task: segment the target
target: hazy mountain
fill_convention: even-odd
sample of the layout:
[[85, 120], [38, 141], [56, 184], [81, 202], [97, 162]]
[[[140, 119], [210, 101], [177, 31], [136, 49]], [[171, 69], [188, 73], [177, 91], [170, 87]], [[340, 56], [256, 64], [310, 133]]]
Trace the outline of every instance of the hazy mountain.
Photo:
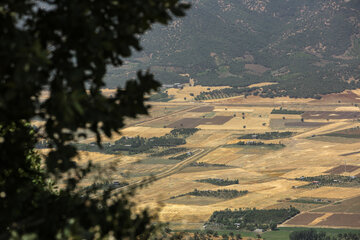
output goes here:
[[143, 38], [144, 51], [134, 57], [121, 69], [111, 69], [108, 79], [111, 85], [118, 84], [118, 78], [125, 79], [133, 74], [138, 68], [151, 66], [152, 70], [162, 82], [177, 82], [188, 81], [187, 77], [178, 76], [187, 72], [198, 84], [207, 85], [219, 85], [244, 86], [254, 83], [266, 81], [274, 81], [280, 83], [263, 89], [263, 95], [275, 95], [287, 94], [294, 96], [313, 96], [317, 94], [340, 91], [346, 88], [360, 87], [360, 0], [216, 0], [193, 0], [191, 9], [185, 18], [177, 19], [169, 26], [157, 26]]

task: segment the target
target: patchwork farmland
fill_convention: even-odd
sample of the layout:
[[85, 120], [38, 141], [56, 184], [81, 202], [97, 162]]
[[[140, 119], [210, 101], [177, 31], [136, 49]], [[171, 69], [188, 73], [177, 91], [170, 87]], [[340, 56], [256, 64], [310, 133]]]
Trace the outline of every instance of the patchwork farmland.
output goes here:
[[[112, 154], [96, 153], [89, 153], [88, 158], [96, 155], [95, 163], [106, 165], [116, 160], [115, 172], [107, 174], [109, 181], [126, 181], [131, 186], [138, 184], [145, 178], [154, 177], [155, 181], [143, 188], [139, 189], [134, 199], [140, 208], [162, 206], [159, 214], [160, 220], [169, 221], [171, 229], [202, 229], [214, 211], [244, 208], [271, 209], [297, 207], [301, 213], [285, 222], [280, 226], [350, 228], [360, 228], [360, 205], [354, 203], [359, 202], [360, 189], [356, 184], [346, 185], [340, 183], [323, 185], [313, 181], [314, 186], [310, 188], [303, 187], [309, 183], [299, 179], [325, 175], [349, 178], [360, 178], [360, 140], [360, 109], [355, 104], [360, 97], [357, 91], [324, 96], [321, 100], [307, 99], [292, 99], [284, 97], [270, 99], [251, 96], [246, 98], [242, 96], [208, 101], [194, 101], [189, 94], [193, 92], [189, 86], [183, 89], [168, 90], [174, 94], [174, 99], [168, 102], [151, 102], [150, 116], [129, 120], [130, 126], [122, 130], [122, 136], [107, 140], [110, 147], [123, 136], [132, 139], [141, 138], [143, 142], [178, 140], [176, 146], [158, 145], [135, 154], [114, 148]], [[215, 197], [211, 193], [225, 191], [246, 192], [230, 198]], [[285, 136], [280, 138], [259, 139], [255, 136], [268, 133]], [[217, 182], [237, 182], [228, 186], [220, 186], [202, 179], [212, 179]], [[85, 139], [84, 144], [91, 144], [96, 138]], [[202, 91], [206, 91], [207, 87], [201, 87]], [[173, 130], [179, 131], [173, 136]], [[194, 192], [203, 194], [189, 194]]]

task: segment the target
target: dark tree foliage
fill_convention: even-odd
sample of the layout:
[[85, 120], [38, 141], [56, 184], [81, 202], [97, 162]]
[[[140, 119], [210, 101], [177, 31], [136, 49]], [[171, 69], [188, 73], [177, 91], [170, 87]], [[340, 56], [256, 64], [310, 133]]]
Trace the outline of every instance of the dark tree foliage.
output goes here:
[[248, 191], [246, 190], [241, 191], [228, 189], [219, 189], [215, 191], [209, 190], [203, 190], [203, 191], [195, 189], [194, 191], [183, 194], [176, 196], [171, 197], [171, 199], [172, 199], [188, 195], [194, 196], [209, 197], [221, 198], [226, 199], [230, 199], [239, 197], [248, 194]]
[[240, 137], [237, 138], [239, 139], [261, 139], [268, 140], [286, 138], [290, 137], [295, 133], [293, 132], [287, 131], [285, 132], [266, 132], [262, 134], [254, 133], [247, 134], [243, 135]]
[[272, 114], [290, 114], [299, 115], [304, 113], [303, 111], [291, 110], [284, 109], [280, 108], [281, 109], [273, 109], [271, 113]]
[[[69, 143], [84, 136], [85, 129], [97, 134], [97, 144], [101, 144], [101, 135], [110, 136], [124, 126], [124, 117], [135, 117], [139, 114], [146, 114], [148, 108], [144, 103], [144, 95], [158, 88], [159, 84], [150, 73], [138, 72], [137, 79], [129, 80], [124, 88], [118, 88], [115, 96], [107, 97], [101, 94], [101, 88], [105, 86], [103, 79], [108, 65], [121, 66], [125, 57], [129, 57], [133, 50], [142, 50], [138, 39], [155, 23], [167, 24], [174, 16], [183, 16], [188, 5], [176, 0], [139, 1], [133, 0], [103, 0], [99, 1], [85, 0], [25, 0], [21, 1], [3, 0], [0, 5], [0, 172], [0, 239], [17, 239], [23, 236], [30, 236], [34, 239], [97, 239], [113, 236], [117, 239], [146, 239], [154, 228], [151, 222], [153, 218], [147, 211], [133, 213], [133, 206], [126, 196], [110, 196], [110, 191], [101, 192], [101, 197], [77, 191], [76, 185], [91, 169], [91, 165], [84, 167], [77, 166], [74, 158], [77, 154], [76, 148]], [[52, 143], [52, 149], [46, 158], [44, 170], [40, 168], [39, 158], [32, 150], [40, 137]], [[30, 120], [36, 117], [46, 122], [43, 131], [35, 132], [29, 126]], [[56, 192], [46, 185], [49, 180], [56, 183], [62, 180], [66, 187]], [[48, 91], [48, 97], [43, 101], [39, 100], [43, 91]]]
[[270, 225], [283, 223], [283, 222], [299, 213], [299, 210], [292, 207], [288, 209], [270, 209], [266, 210], [250, 209], [246, 209], [232, 210], [228, 209], [221, 211], [215, 211], [212, 215], [207, 222], [209, 226], [218, 226], [223, 227], [229, 229], [237, 229], [235, 228], [244, 229], [249, 229], [247, 230], [258, 228], [266, 229], [270, 228]]
[[236, 180], [223, 179], [219, 178], [209, 178], [205, 179], [196, 180], [194, 181], [205, 183], [209, 183], [215, 185], [222, 186], [226, 186], [230, 185], [239, 184], [239, 182], [236, 178]]
[[[316, 230], [312, 229], [307, 229], [309, 230], [296, 231], [292, 232], [289, 237], [290, 239], [291, 240], [328, 240], [328, 239], [330, 240], [330, 237], [325, 235], [327, 234], [324, 232], [319, 232], [319, 234]], [[336, 237], [335, 239], [337, 239]]]
[[152, 157], [159, 157], [171, 155], [183, 152], [188, 150], [189, 149], [182, 147], [178, 147], [180, 148], [172, 148], [166, 149], [160, 152], [156, 152], [150, 155]]

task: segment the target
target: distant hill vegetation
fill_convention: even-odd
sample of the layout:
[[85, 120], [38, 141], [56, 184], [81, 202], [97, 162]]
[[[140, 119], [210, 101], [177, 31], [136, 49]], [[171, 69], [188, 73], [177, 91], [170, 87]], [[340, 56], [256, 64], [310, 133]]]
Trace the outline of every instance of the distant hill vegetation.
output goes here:
[[109, 69], [107, 80], [110, 86], [118, 85], [123, 81], [135, 75], [137, 69], [150, 67], [155, 76], [163, 83], [188, 82], [190, 77], [194, 79], [196, 84], [213, 86], [226, 85], [234, 87], [242, 87], [261, 82], [277, 82], [277, 84], [254, 88], [256, 95], [271, 97], [276, 96], [307, 97], [319, 97], [320, 95], [360, 87], [360, 0], [289, 0], [285, 1], [273, 0], [213, 0], [209, 1], [191, 0], [193, 6], [185, 18], [175, 20], [169, 27], [157, 26], [152, 31], [145, 35], [142, 41], [144, 51], [126, 62], [125, 67]]

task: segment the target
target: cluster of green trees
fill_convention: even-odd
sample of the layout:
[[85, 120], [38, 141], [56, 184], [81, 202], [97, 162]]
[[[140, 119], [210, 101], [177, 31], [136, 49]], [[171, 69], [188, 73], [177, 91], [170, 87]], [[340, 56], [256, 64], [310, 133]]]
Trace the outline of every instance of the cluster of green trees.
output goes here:
[[310, 183], [306, 185], [300, 186], [302, 188], [316, 188], [324, 186], [333, 186], [352, 187], [356, 187], [360, 186], [360, 178], [355, 176], [351, 176], [333, 175], [319, 175], [321, 176], [308, 177], [304, 177], [296, 178], [296, 180], [310, 182]]
[[167, 102], [173, 99], [172, 97], [167, 94], [169, 93], [163, 92], [158, 92], [160, 93], [156, 93], [152, 95], [148, 98], [148, 101], [161, 102]]
[[267, 132], [259, 134], [260, 133], [254, 133], [242, 135], [241, 137], [238, 137], [238, 139], [259, 139], [268, 140], [275, 139], [286, 138], [290, 137], [295, 133], [293, 132], [288, 131], [284, 132]]
[[244, 141], [240, 141], [236, 144], [239, 145], [248, 145], [252, 146], [265, 145], [265, 143], [263, 142], [257, 141], [259, 142], [255, 141], [250, 141], [246, 142]]
[[214, 239], [229, 240], [239, 240], [243, 239], [240, 233], [236, 233], [236, 235], [234, 232], [224, 233], [220, 234], [220, 233], [211, 229], [209, 229], [205, 231], [197, 231], [193, 233], [191, 232], [171, 232], [171, 230], [169, 230], [165, 229], [165, 230], [168, 234], [161, 236], [161, 238], [154, 238], [154, 240], [161, 240], [165, 239], [174, 240], [210, 240]]
[[273, 109], [271, 113], [272, 114], [290, 114], [299, 115], [304, 113], [304, 111], [290, 110], [285, 109], [281, 108], [279, 109]]
[[253, 141], [246, 141], [248, 142], [243, 141], [239, 141], [240, 142], [236, 143], [236, 145], [245, 146], [263, 146], [276, 149], [285, 147], [285, 145], [281, 143], [275, 144], [277, 143], [268, 143]]
[[331, 203], [331, 200], [319, 199], [314, 199], [304, 198], [300, 198], [298, 199], [290, 200], [290, 202], [300, 203], [311, 204], [327, 204]]
[[193, 237], [189, 237], [191, 238], [188, 240], [204, 240], [217, 239], [221, 236], [221, 239], [224, 240], [239, 240], [243, 239], [240, 233], [238, 233], [234, 234], [233, 232], [225, 233], [224, 233], [220, 235], [217, 231], [214, 231], [210, 229], [205, 231], [199, 232], [195, 232]]
[[340, 233], [336, 236], [330, 236], [326, 234], [326, 232], [321, 231], [319, 232], [314, 229], [309, 229], [305, 230], [301, 230], [292, 232], [289, 236], [290, 240], [359, 240], [360, 238], [360, 233]]
[[242, 229], [253, 230], [257, 228], [264, 229], [262, 230], [272, 229], [272, 230], [276, 229], [277, 224], [280, 224], [299, 213], [301, 212], [293, 207], [286, 209], [270, 209], [266, 210], [250, 209], [242, 209], [234, 210], [226, 209], [222, 211], [215, 211], [211, 216], [206, 224], [209, 228], [215, 227], [213, 228], [238, 229]]
[[189, 166], [198, 167], [229, 167], [228, 165], [224, 164], [214, 164], [203, 162], [192, 162], [194, 163], [190, 163]]
[[181, 154], [177, 156], [170, 157], [169, 160], [179, 160], [181, 161], [186, 159], [192, 156], [194, 154], [191, 152], [186, 152], [188, 153]]
[[239, 184], [239, 180], [235, 179], [237, 180], [224, 179], [216, 178], [206, 178], [208, 179], [204, 179], [196, 180], [197, 182], [208, 183], [215, 185], [222, 186], [226, 186], [230, 185]]
[[[130, 154], [137, 154], [147, 152], [154, 148], [161, 147], [174, 147], [180, 145], [186, 144], [186, 138], [198, 131], [200, 129], [192, 128], [180, 128], [171, 130], [170, 133], [160, 137], [144, 138], [139, 136], [133, 137], [123, 137], [113, 143], [106, 143], [102, 144], [102, 147], [97, 146], [96, 143], [84, 144], [72, 144], [79, 149], [85, 151], [96, 152], [100, 152], [108, 154], [116, 154], [119, 152], [127, 152]], [[181, 152], [185, 148], [180, 148], [171, 150], [168, 152], [158, 153], [154, 153], [163, 156], [170, 154], [169, 152], [178, 151]]]
[[100, 152], [108, 154], [116, 154], [120, 152], [127, 152], [130, 154], [137, 154], [146, 152], [156, 147], [173, 147], [185, 144], [186, 140], [182, 138], [177, 138], [169, 136], [146, 138], [137, 136], [135, 137], [123, 137], [113, 143], [113, 144], [109, 143], [103, 144], [101, 148], [94, 143], [88, 144], [73, 144], [80, 150], [92, 152]]
[[171, 155], [187, 151], [188, 149], [183, 147], [180, 147], [176, 148], [172, 148], [166, 149], [162, 151], [153, 153], [148, 156], [152, 157], [159, 157]]
[[213, 90], [209, 92], [202, 92], [193, 99], [198, 100], [205, 100], [218, 99], [231, 97], [243, 95], [251, 95], [251, 91], [252, 92], [257, 88], [248, 88], [244, 87], [240, 88], [236, 87], [232, 87], [230, 88], [229, 88]]
[[201, 129], [195, 128], [177, 128], [175, 129], [174, 129], [170, 131], [170, 135], [177, 137], [180, 136], [186, 137], [190, 136], [194, 134]]
[[226, 199], [230, 199], [235, 198], [246, 195], [248, 192], [247, 190], [241, 191], [236, 190], [220, 189], [215, 191], [209, 190], [205, 190], [203, 191], [195, 189], [194, 191], [179, 195], [171, 197], [171, 199], [172, 199], [188, 195], [195, 196], [208, 197], [212, 197]]

